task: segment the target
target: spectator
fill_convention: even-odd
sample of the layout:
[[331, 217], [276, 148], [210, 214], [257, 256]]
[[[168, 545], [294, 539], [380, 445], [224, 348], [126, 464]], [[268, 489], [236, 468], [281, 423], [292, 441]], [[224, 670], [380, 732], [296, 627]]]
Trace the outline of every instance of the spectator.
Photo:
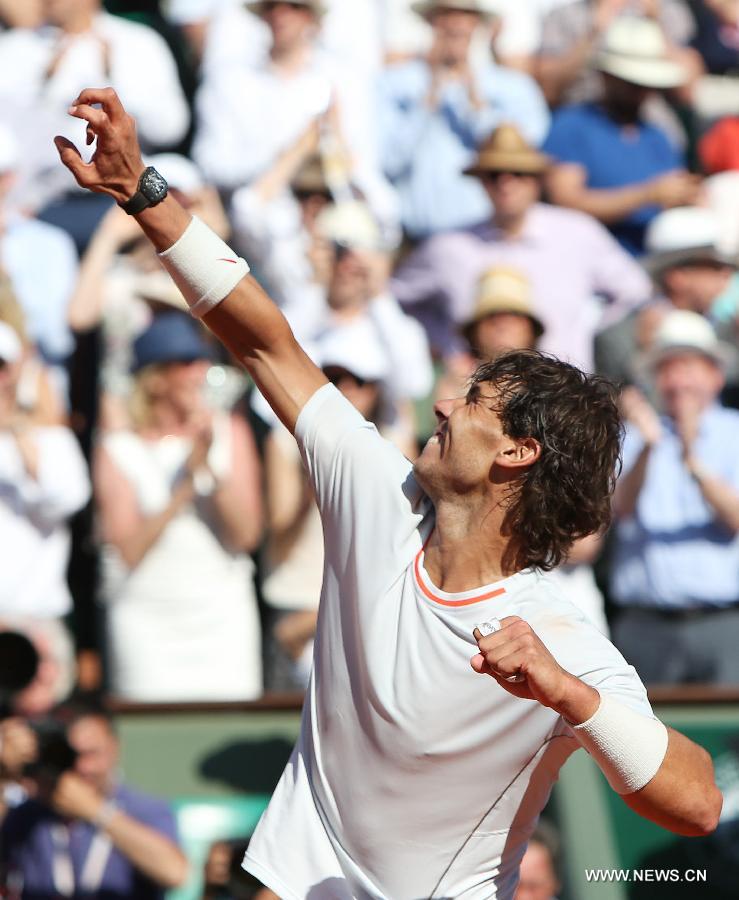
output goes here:
[[560, 891], [559, 861], [560, 845], [559, 836], [554, 828], [545, 820], [540, 820], [531, 836], [526, 850], [520, 864], [519, 881], [513, 900], [556, 900], [555, 895]]
[[242, 862], [249, 840], [218, 841], [211, 845], [204, 867], [204, 889], [200, 900], [280, 900], [277, 894], [267, 888], [252, 875], [242, 868]]
[[118, 782], [119, 745], [110, 719], [100, 708], [70, 703], [56, 711], [55, 718], [66, 730], [66, 738], [75, 754], [73, 765], [52, 780], [46, 773], [38, 772], [35, 796], [8, 812], [2, 825], [0, 856], [6, 874], [5, 883], [18, 889], [24, 900], [45, 900], [51, 896], [77, 898], [114, 896], [123, 900], [164, 900], [164, 890], [182, 885], [187, 875], [187, 861], [178, 847], [173, 816], [166, 804]]
[[328, 113], [322, 144], [343, 174], [348, 170], [347, 154], [353, 157], [357, 184], [375, 213], [383, 220], [396, 217], [396, 197], [381, 174], [375, 151], [377, 139], [368, 86], [319, 48], [318, 37], [324, 6], [316, 0], [299, 0], [293, 3], [264, 1], [246, 4], [263, 18], [271, 32], [271, 49], [264, 61], [244, 59], [238, 64], [206, 74], [196, 99], [198, 122], [193, 152], [205, 175], [226, 194], [264, 174], [316, 117]]
[[699, 179], [685, 171], [682, 158], [663, 131], [643, 120], [642, 107], [650, 92], [684, 84], [687, 78], [686, 68], [670, 58], [660, 28], [651, 20], [623, 17], [615, 21], [606, 33], [603, 47], [594, 60], [603, 77], [603, 96], [601, 102], [576, 105], [557, 111], [544, 149], [559, 161], [550, 173], [548, 188], [553, 202], [589, 213], [607, 225], [623, 246], [634, 255], [642, 253], [645, 228], [660, 209], [693, 204], [698, 198]]
[[[435, 352], [445, 357], [459, 351], [461, 344], [457, 329], [459, 324], [468, 320], [474, 306], [476, 284], [482, 272], [494, 265], [514, 266], [531, 279], [534, 310], [547, 330], [540, 347], [591, 370], [593, 363], [592, 341], [596, 328], [622, 316], [649, 295], [649, 281], [638, 265], [621, 249], [602, 226], [584, 213], [541, 204], [542, 177], [550, 164], [546, 156], [530, 147], [512, 125], [499, 127], [481, 149], [475, 164], [467, 172], [480, 178], [496, 210], [491, 221], [468, 230], [436, 236], [423, 243], [402, 265], [391, 282], [391, 290], [405, 308], [423, 321]], [[595, 294], [604, 296], [611, 304], [603, 316], [595, 305]]]
[[102, 532], [105, 543], [103, 582], [112, 690], [119, 696], [138, 701], [241, 700], [254, 698], [261, 693], [261, 639], [249, 555], [261, 538], [260, 471], [251, 432], [241, 417], [213, 412], [206, 404], [203, 391], [210, 352], [197, 325], [180, 312], [160, 315], [134, 343], [135, 390], [132, 399], [132, 428], [104, 435], [96, 454], [95, 483]]
[[84, 147], [84, 125], [71, 125], [67, 112], [71, 100], [89, 83], [114, 86], [137, 121], [138, 133], [146, 150], [178, 143], [184, 136], [188, 125], [188, 111], [172, 56], [164, 40], [149, 27], [105, 13], [100, 0], [56, 0], [45, 3], [46, 28], [12, 30], [0, 36], [0, 99], [5, 120], [19, 137], [22, 161], [15, 196], [20, 204], [42, 214], [47, 221], [65, 227], [82, 250], [109, 201], [98, 195], [81, 194], [65, 171], [60, 170], [52, 139], [55, 134], [66, 133]]
[[708, 209], [688, 207], [665, 211], [654, 219], [647, 230], [646, 243], [647, 255], [642, 261], [656, 283], [657, 294], [649, 304], [600, 333], [596, 338], [596, 359], [598, 371], [617, 381], [631, 384], [639, 383], [641, 372], [638, 362], [640, 356], [651, 348], [658, 326], [672, 309], [687, 310], [716, 321], [713, 313], [727, 292], [732, 274], [736, 268], [735, 258], [723, 252], [719, 245], [720, 235], [717, 218]]
[[660, 417], [635, 388], [626, 389], [623, 398], [624, 413], [629, 425], [623, 454], [624, 466], [614, 499], [617, 522], [611, 574], [611, 594], [620, 611], [613, 627], [614, 640], [629, 662], [639, 667], [645, 683], [739, 683], [739, 663], [735, 637], [739, 621], [739, 459], [735, 451], [739, 438], [739, 412], [723, 409], [718, 402], [730, 349], [719, 342], [709, 322], [697, 313], [676, 309], [663, 320], [648, 358], [663, 413]]
[[66, 427], [34, 424], [18, 405], [18, 389], [22, 360], [22, 344], [10, 325], [0, 322], [0, 540], [5, 548], [0, 587], [0, 615], [33, 617], [60, 620], [71, 611], [71, 598], [65, 579], [69, 550], [69, 537], [66, 520], [83, 507], [89, 498], [90, 486], [85, 463], [74, 436]]
[[14, 330], [22, 346], [22, 354], [17, 389], [17, 406], [31, 422], [41, 425], [53, 425], [62, 424], [66, 417], [66, 404], [65, 399], [53, 382], [50, 371], [41, 359], [35, 346], [29, 338], [24, 313], [8, 279], [0, 275], [0, 322], [4, 322]]
[[380, 80], [381, 137], [383, 168], [399, 192], [403, 227], [412, 239], [419, 240], [437, 232], [474, 225], [491, 216], [490, 200], [478, 182], [462, 175], [474, 156], [477, 146], [502, 122], [513, 121], [532, 144], [538, 145], [544, 139], [550, 123], [547, 107], [537, 86], [527, 74], [492, 64], [476, 65], [471, 58], [472, 37], [484, 19], [484, 6], [474, 0], [430, 0], [414, 4], [414, 9], [430, 22], [434, 39], [426, 56], [387, 68]]
[[534, 67], [549, 104], [553, 106], [597, 101], [601, 96], [602, 86], [598, 71], [592, 67], [592, 58], [600, 49], [603, 38], [616, 19], [622, 15], [641, 15], [658, 24], [664, 38], [669, 56], [696, 71], [700, 68], [696, 54], [686, 48], [694, 32], [694, 25], [688, 5], [680, 0], [570, 0], [549, 10], [543, 21], [541, 43]]
[[[67, 308], [77, 275], [77, 256], [73, 242], [65, 232], [58, 228], [13, 210], [10, 200], [10, 194], [19, 175], [21, 152], [12, 131], [0, 123], [0, 265], [10, 280], [11, 287], [23, 310], [28, 337], [37, 347], [44, 361], [51, 366], [54, 383], [61, 395], [65, 397], [67, 379], [64, 363], [74, 347], [67, 321]], [[5, 38], [0, 35], [0, 48]], [[37, 263], [43, 258], [43, 266]]]

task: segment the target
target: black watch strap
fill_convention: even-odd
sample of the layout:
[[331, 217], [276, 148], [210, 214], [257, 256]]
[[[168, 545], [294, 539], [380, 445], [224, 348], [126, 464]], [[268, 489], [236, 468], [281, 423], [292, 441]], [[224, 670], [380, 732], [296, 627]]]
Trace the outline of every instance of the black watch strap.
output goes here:
[[121, 208], [129, 215], [135, 215], [147, 208], [150, 204], [150, 202], [144, 194], [138, 189], [127, 202], [120, 204]]

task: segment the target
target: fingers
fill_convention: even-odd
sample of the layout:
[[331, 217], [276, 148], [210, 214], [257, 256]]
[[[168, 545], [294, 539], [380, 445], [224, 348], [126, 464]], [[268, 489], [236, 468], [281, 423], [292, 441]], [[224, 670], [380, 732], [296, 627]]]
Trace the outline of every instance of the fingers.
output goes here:
[[82, 90], [71, 107], [88, 106], [95, 104], [99, 104], [110, 121], [115, 124], [125, 118], [126, 114], [125, 110], [116, 92], [110, 87], [104, 88], [90, 88]]
[[68, 111], [70, 115], [84, 120], [88, 122], [88, 133], [87, 142], [89, 145], [92, 141], [91, 136], [104, 135], [109, 133], [112, 126], [111, 121], [107, 113], [104, 109], [98, 109], [87, 104], [78, 103], [70, 107]]
[[528, 623], [516, 616], [509, 616], [500, 620], [500, 628], [493, 633], [484, 636], [479, 628], [475, 628], [473, 634], [478, 644], [480, 652], [471, 659], [470, 664], [475, 671], [510, 681], [520, 681], [523, 677], [520, 673], [524, 653], [530, 649], [536, 639]]
[[82, 159], [79, 151], [73, 143], [63, 136], [55, 136], [54, 142], [62, 162], [71, 172], [79, 184], [84, 187], [87, 187], [86, 172], [90, 168]]

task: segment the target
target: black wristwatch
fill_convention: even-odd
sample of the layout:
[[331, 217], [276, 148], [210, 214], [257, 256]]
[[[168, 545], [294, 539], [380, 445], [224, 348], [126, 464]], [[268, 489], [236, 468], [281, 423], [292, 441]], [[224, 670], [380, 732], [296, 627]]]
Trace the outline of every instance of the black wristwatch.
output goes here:
[[166, 181], [156, 169], [150, 166], [145, 169], [139, 180], [137, 190], [126, 202], [120, 204], [121, 208], [129, 215], [135, 215], [147, 208], [155, 205], [164, 200], [168, 193], [168, 186]]

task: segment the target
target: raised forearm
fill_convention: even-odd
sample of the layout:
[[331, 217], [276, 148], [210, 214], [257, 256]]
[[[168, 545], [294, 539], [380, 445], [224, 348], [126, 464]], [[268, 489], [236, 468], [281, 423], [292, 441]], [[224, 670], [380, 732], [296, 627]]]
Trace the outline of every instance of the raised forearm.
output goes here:
[[230, 484], [227, 482], [220, 485], [214, 492], [212, 496], [212, 502], [217, 516], [220, 521], [226, 542], [232, 547], [238, 550], [250, 552], [256, 548], [262, 535], [262, 513], [258, 503], [253, 502], [250, 508], [244, 506], [240, 501], [240, 496], [232, 490]]
[[587, 213], [605, 224], [613, 223], [621, 220], [652, 200], [652, 183], [647, 182], [609, 189], [591, 189], [584, 187], [577, 189], [558, 191], [555, 186], [551, 192], [553, 201], [559, 205], [571, 207]]
[[556, 105], [560, 102], [565, 91], [576, 79], [586, 65], [593, 50], [594, 42], [592, 38], [588, 36], [577, 42], [569, 52], [563, 55], [555, 56], [540, 56], [535, 63], [535, 75], [549, 104]]
[[614, 513], [617, 518], [629, 518], [635, 514], [639, 496], [645, 480], [647, 467], [651, 449], [650, 444], [645, 444], [631, 469], [620, 478], [614, 496]]
[[163, 888], [176, 888], [183, 884], [188, 874], [188, 866], [186, 858], [182, 852], [171, 840], [152, 828], [132, 818], [122, 811], [116, 811], [110, 819], [105, 829], [115, 846], [137, 870]]
[[733, 487], [709, 471], [699, 462], [692, 459], [687, 459], [686, 464], [691, 475], [699, 487], [704, 499], [711, 507], [719, 521], [735, 534], [739, 532], [739, 496]]
[[131, 569], [137, 567], [158, 541], [166, 528], [172, 520], [186, 504], [192, 501], [194, 494], [192, 478], [189, 476], [175, 488], [168, 506], [161, 512], [143, 519], [131, 535], [117, 542], [117, 548], [127, 566]]

